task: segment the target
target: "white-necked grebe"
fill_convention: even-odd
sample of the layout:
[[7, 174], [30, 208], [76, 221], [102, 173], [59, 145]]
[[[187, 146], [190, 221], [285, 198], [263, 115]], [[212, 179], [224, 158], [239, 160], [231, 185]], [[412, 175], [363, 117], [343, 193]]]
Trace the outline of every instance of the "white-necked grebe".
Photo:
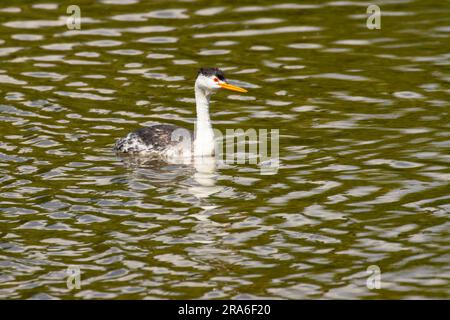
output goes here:
[[227, 83], [223, 71], [217, 68], [201, 68], [198, 73], [195, 83], [195, 89], [196, 111], [197, 117], [195, 135], [189, 130], [174, 125], [166, 124], [158, 124], [146, 127], [140, 128], [130, 133], [116, 142], [114, 149], [117, 153], [136, 154], [151, 154], [166, 157], [195, 157], [210, 156], [214, 155], [215, 147], [214, 136], [209, 113], [210, 96], [216, 91], [221, 88], [244, 93], [248, 91], [244, 89]]

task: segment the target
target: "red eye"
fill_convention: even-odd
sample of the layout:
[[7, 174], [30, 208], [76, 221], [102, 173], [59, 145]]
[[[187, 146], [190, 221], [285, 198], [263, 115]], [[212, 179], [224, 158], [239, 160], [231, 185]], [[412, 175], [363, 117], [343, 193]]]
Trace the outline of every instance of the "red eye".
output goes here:
[[216, 82], [219, 82], [219, 79], [218, 78], [214, 78], [215, 83]]

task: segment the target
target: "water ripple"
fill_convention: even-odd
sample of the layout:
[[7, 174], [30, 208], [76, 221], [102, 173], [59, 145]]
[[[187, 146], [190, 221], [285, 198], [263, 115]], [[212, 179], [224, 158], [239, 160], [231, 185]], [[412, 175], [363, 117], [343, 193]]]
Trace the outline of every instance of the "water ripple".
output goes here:
[[[68, 1], [0, 7], [2, 38], [0, 42], [1, 123], [0, 152], [0, 269], [0, 299], [147, 299], [168, 298], [191, 299], [332, 298], [345, 299], [440, 298], [449, 296], [449, 183], [448, 66], [450, 57], [444, 44], [449, 35], [448, 16], [441, 1], [390, 0], [383, 3], [382, 30], [366, 30], [366, 1], [330, 1], [322, 3], [277, 3], [273, 0], [263, 4], [178, 2], [169, 8], [166, 4], [134, 0], [102, 0], [82, 6], [82, 29], [67, 30], [65, 11]], [[117, 138], [140, 126], [162, 121], [194, 129], [195, 109], [193, 83], [199, 66], [221, 67], [231, 82], [249, 89], [247, 95], [220, 92], [212, 97], [211, 115], [214, 126], [230, 139], [227, 129], [280, 129], [279, 167], [276, 174], [264, 174], [263, 164], [235, 163], [220, 160], [212, 172], [188, 166], [163, 163], [144, 157], [117, 157], [110, 149]], [[368, 266], [378, 265], [382, 272], [382, 290], [369, 290], [366, 285]], [[81, 269], [81, 288], [70, 291], [66, 287], [68, 267]]]

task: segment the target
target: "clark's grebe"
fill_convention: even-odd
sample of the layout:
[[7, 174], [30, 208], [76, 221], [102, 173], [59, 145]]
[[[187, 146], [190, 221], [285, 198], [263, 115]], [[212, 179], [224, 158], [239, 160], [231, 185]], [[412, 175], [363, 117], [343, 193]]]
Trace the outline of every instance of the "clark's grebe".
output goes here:
[[210, 96], [216, 91], [221, 88], [244, 93], [248, 90], [227, 83], [223, 72], [217, 68], [201, 68], [198, 73], [195, 83], [195, 89], [196, 111], [197, 117], [195, 135], [190, 131], [174, 125], [166, 124], [159, 124], [147, 127], [140, 128], [130, 133], [116, 142], [114, 150], [119, 153], [136, 154], [151, 154], [168, 158], [177, 157], [206, 157], [214, 155], [215, 147], [214, 136], [209, 113]]

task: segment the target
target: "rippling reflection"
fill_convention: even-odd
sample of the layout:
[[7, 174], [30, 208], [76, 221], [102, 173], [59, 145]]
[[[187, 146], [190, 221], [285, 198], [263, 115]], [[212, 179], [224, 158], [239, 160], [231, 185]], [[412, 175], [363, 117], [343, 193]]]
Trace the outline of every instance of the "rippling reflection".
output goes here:
[[[69, 1], [41, 3], [22, 0], [0, 5], [0, 92], [0, 118], [2, 133], [0, 140], [0, 298], [51, 299], [74, 298], [238, 298], [436, 298], [449, 296], [449, 185], [448, 64], [448, 5], [442, 1], [387, 1], [382, 3], [382, 30], [368, 30], [365, 25], [367, 4], [360, 1], [332, 1], [317, 3], [212, 4], [203, 1], [163, 3], [134, 0], [99, 0], [91, 4], [82, 4], [82, 30], [67, 30], [65, 17]], [[192, 128], [195, 117], [193, 83], [199, 66], [220, 66], [231, 80], [250, 89], [246, 96], [223, 93], [214, 96], [211, 112], [214, 127], [224, 132], [228, 129], [280, 129], [280, 167], [276, 175], [262, 175], [258, 165], [229, 163], [216, 158], [190, 164], [168, 164], [146, 158], [120, 159], [110, 150], [115, 140], [139, 126], [162, 122]], [[369, 290], [366, 286], [368, 266], [377, 264], [382, 270], [382, 290]], [[81, 267], [81, 290], [67, 290], [67, 266]]]

